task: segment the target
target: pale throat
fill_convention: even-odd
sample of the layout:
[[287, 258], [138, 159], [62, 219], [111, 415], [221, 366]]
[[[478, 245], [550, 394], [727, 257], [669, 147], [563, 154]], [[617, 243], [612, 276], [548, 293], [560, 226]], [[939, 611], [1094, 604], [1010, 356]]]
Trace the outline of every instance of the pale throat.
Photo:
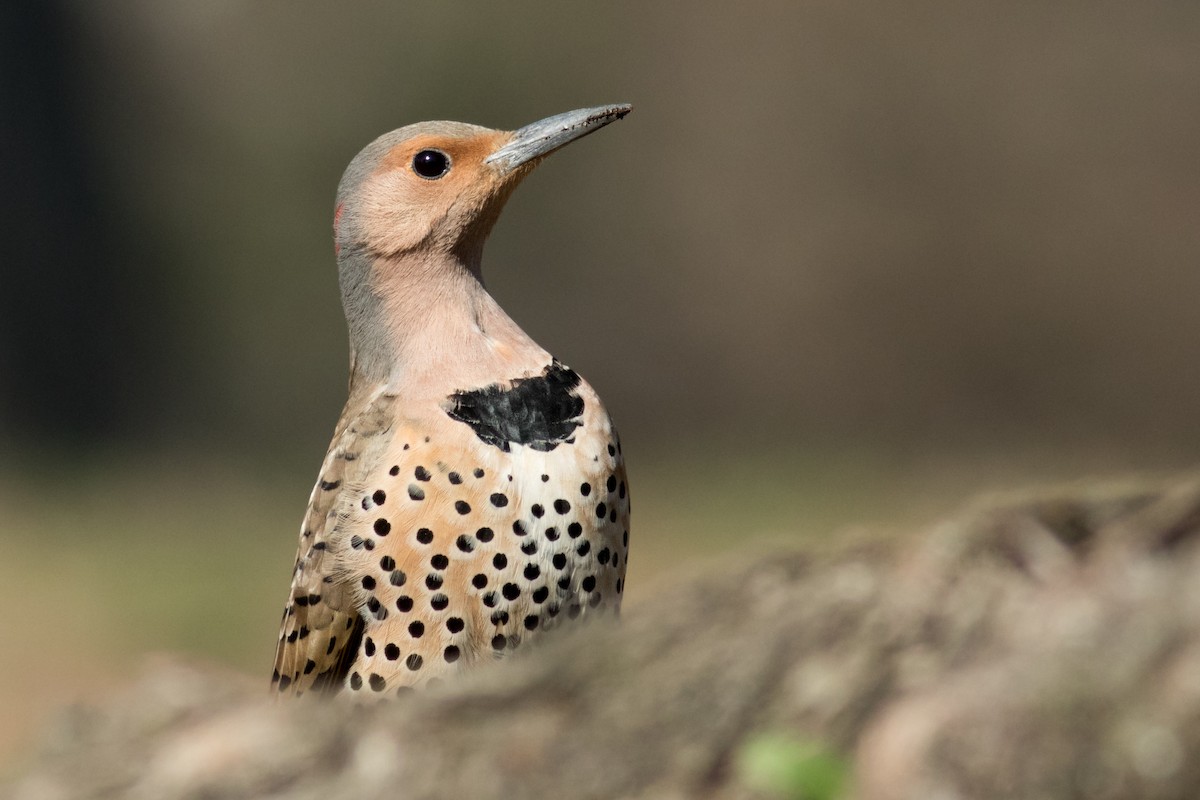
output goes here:
[[440, 400], [452, 393], [540, 373], [550, 360], [550, 355], [536, 343], [504, 312], [482, 284], [477, 258], [469, 264], [450, 254], [409, 253], [373, 261], [369, 285], [378, 305], [377, 330], [371, 332], [381, 340], [367, 345], [379, 348], [376, 379], [409, 398]]

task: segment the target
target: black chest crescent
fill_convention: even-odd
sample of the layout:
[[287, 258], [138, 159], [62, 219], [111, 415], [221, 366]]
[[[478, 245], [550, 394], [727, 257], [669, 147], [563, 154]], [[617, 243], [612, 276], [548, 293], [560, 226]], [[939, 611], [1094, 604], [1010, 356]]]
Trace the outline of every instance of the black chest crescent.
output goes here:
[[572, 444], [574, 431], [582, 424], [584, 401], [577, 391], [582, 381], [576, 372], [554, 360], [539, 376], [517, 379], [508, 386], [495, 384], [472, 390], [456, 392], [448, 398], [447, 414], [454, 420], [470, 425], [481, 441], [509, 452], [513, 443], [546, 453], [564, 442]]

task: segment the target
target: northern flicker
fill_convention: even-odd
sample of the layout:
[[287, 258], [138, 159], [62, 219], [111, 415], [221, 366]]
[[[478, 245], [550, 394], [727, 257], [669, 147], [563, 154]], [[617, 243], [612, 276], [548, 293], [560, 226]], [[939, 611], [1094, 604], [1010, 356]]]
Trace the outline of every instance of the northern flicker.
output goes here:
[[568, 111], [509, 133], [457, 122], [427, 122], [400, 128], [373, 141], [352, 160], [338, 187], [333, 236], [351, 348], [350, 393], [308, 504], [279, 638], [272, 683], [281, 694], [343, 688], [363, 696], [387, 696], [492, 661], [562, 621], [618, 609], [623, 590], [628, 544], [629, 499], [620, 441], [594, 389], [530, 338], [487, 293], [480, 265], [486, 238], [515, 186], [549, 153], [630, 113], [628, 104]]

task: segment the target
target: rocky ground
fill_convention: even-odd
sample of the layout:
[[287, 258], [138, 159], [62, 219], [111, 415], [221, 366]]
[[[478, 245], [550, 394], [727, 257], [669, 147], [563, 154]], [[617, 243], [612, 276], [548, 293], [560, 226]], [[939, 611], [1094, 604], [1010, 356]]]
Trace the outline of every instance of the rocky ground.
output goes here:
[[157, 662], [103, 707], [71, 709], [46, 733], [37, 756], [5, 791], [18, 800], [70, 798], [693, 798], [852, 797], [875, 800], [946, 798], [1192, 798], [1200, 785], [1200, 476], [1155, 484], [1085, 484], [1028, 496], [988, 499], [920, 534], [778, 553], [695, 576], [626, 615], [620, 626], [593, 625], [454, 686], [371, 708], [317, 701], [275, 704], [258, 681], [178, 662]]

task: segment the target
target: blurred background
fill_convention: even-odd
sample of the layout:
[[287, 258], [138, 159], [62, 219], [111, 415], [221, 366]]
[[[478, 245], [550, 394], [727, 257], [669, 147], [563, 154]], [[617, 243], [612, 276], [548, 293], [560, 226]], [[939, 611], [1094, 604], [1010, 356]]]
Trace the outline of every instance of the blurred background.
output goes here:
[[549, 160], [512, 198], [484, 263], [493, 295], [536, 339], [595, 384], [621, 427], [636, 503], [628, 604], [650, 603], [672, 573], [771, 541], [841, 536], [859, 526], [900, 530], [945, 511], [975, 491], [1102, 474], [1175, 470], [1196, 463], [1200, 388], [1200, 5], [1188, 2], [786, 0], [750, 3], [289, 3], [42, 0], [0, 5], [0, 544], [0, 709], [0, 763], [20, 758], [54, 708], [114, 686], [151, 651], [172, 651], [267, 678], [301, 515], [345, 393], [346, 348], [330, 235], [334, 188], [349, 158], [379, 133], [422, 119], [456, 119], [509, 129], [569, 108], [631, 101], [634, 114]]

